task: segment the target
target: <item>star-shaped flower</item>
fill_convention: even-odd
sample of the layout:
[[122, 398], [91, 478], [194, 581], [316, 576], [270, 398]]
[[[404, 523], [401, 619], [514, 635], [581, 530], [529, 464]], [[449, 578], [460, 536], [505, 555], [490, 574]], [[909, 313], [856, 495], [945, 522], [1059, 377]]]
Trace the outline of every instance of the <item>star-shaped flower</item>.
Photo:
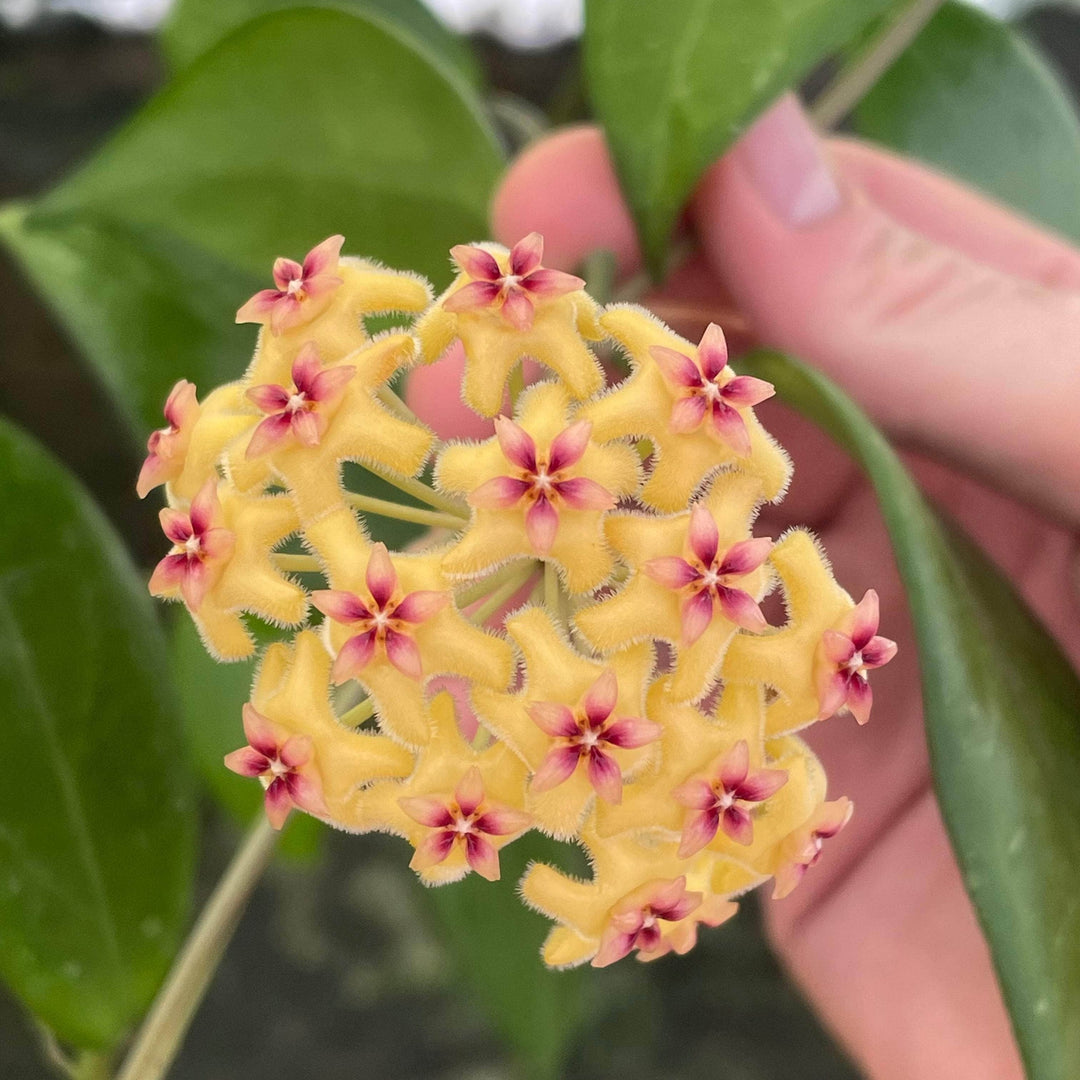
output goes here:
[[399, 798], [399, 804], [409, 817], [431, 831], [416, 849], [410, 866], [417, 871], [426, 870], [446, 861], [455, 847], [460, 848], [469, 867], [491, 882], [500, 878], [499, 854], [488, 837], [503, 837], [521, 833], [531, 825], [531, 818], [526, 812], [486, 800], [483, 779], [478, 767], [473, 765], [465, 773], [449, 799], [437, 796], [414, 796]]
[[599, 950], [590, 963], [595, 967], [605, 967], [624, 957], [634, 950], [638, 950], [640, 959], [655, 959], [671, 950], [670, 941], [664, 939], [660, 922], [679, 923], [702, 905], [703, 893], [687, 891], [685, 875], [671, 880], [653, 880], [638, 887], [613, 906], [601, 938]]
[[860, 602], [844, 620], [844, 629], [827, 629], [822, 636], [817, 663], [817, 683], [820, 706], [820, 719], [826, 719], [846, 707], [861, 725], [869, 720], [873, 699], [867, 671], [887, 664], [896, 654], [898, 648], [895, 642], [877, 635], [879, 620], [879, 603], [876, 591], [868, 590]]
[[[706, 716], [697, 708], [674, 700], [667, 692], [667, 679], [660, 679], [648, 689], [646, 713], [662, 727], [657, 765], [627, 787], [622, 805], [596, 804], [595, 833], [604, 838], [626, 835], [661, 839], [683, 838], [699, 811], [680, 802], [678, 793], [692, 782], [714, 775], [719, 762], [730, 755], [740, 741], [748, 747], [748, 771], [785, 772], [788, 780], [775, 791], [755, 818], [753, 831], [736, 839], [716, 826], [703, 851], [712, 864], [699, 864], [702, 848], [688, 856], [702, 871], [713, 893], [728, 895], [755, 887], [772, 875], [778, 846], [809, 815], [825, 795], [824, 772], [810, 749], [796, 737], [764, 740], [765, 709], [764, 696], [761, 686], [732, 684], [724, 687], [714, 715]], [[687, 849], [680, 844], [679, 857]]]
[[301, 350], [292, 366], [292, 385], [287, 388], [278, 384], [264, 384], [250, 388], [245, 395], [267, 416], [254, 430], [245, 452], [248, 458], [256, 457], [271, 451], [290, 439], [309, 447], [318, 446], [329, 424], [329, 418], [338, 403], [346, 385], [357, 371], [349, 364], [323, 370], [316, 342], [308, 342]]
[[[309, 630], [299, 632], [292, 646], [277, 642], [268, 648], [259, 667], [249, 708], [272, 725], [275, 744], [281, 751], [279, 758], [285, 763], [285, 747], [294, 742], [294, 751], [309, 748], [311, 757], [301, 763], [290, 751], [288, 756], [301, 774], [317, 779], [325, 809], [318, 814], [336, 825], [356, 832], [376, 827], [376, 823], [364, 816], [358, 804], [359, 792], [373, 781], [405, 777], [414, 770], [413, 754], [384, 735], [343, 726], [336, 716], [330, 700], [330, 657], [316, 633]], [[261, 753], [268, 748], [253, 741], [245, 723], [251, 747]], [[230, 754], [233, 763], [253, 762], [249, 755], [239, 758]]]
[[540, 299], [557, 297], [582, 290], [585, 285], [584, 279], [556, 270], [542, 267], [543, 237], [534, 231], [517, 243], [509, 252], [506, 268], [501, 267], [494, 255], [483, 247], [472, 245], [458, 245], [451, 249], [451, 256], [461, 273], [472, 280], [445, 299], [444, 310], [455, 312], [492, 308], [499, 310], [504, 320], [516, 329], [524, 331], [532, 328], [536, 305]]
[[391, 270], [371, 261], [340, 255], [341, 237], [332, 237], [315, 247], [302, 265], [280, 258], [275, 265], [275, 283], [280, 287], [259, 293], [238, 312], [238, 320], [264, 323], [247, 376], [248, 385], [284, 383], [300, 349], [308, 341], [317, 339], [324, 364], [331, 366], [342, 362], [352, 353], [371, 344], [365, 321], [368, 316], [419, 312], [431, 302], [431, 286], [418, 274]]
[[644, 502], [666, 513], [684, 508], [702, 481], [722, 467], [737, 466], [760, 477], [764, 499], [774, 500], [783, 494], [790, 476], [789, 459], [755, 419], [751, 406], [762, 399], [768, 384], [735, 375], [727, 365], [719, 329], [708, 331], [698, 347], [677, 336], [645, 310], [629, 305], [616, 305], [605, 310], [600, 324], [627, 352], [633, 373], [611, 390], [583, 406], [578, 417], [594, 422], [594, 438], [604, 441], [635, 437], [648, 438], [655, 452], [655, 463], [640, 496]]
[[753, 843], [753, 826], [752, 811], [782, 787], [789, 777], [785, 770], [765, 769], [751, 771], [748, 742], [741, 739], [733, 748], [713, 762], [703, 775], [698, 775], [676, 788], [672, 793], [675, 800], [692, 811], [685, 822], [678, 854], [688, 858], [709, 844], [721, 827], [728, 837], [743, 846]]
[[335, 659], [335, 680], [354, 678], [374, 697], [381, 727], [409, 746], [422, 746], [430, 735], [424, 700], [424, 686], [434, 676], [450, 674], [465, 677], [473, 683], [504, 690], [514, 669], [511, 649], [505, 641], [467, 622], [450, 599], [451, 584], [442, 571], [442, 551], [390, 556], [382, 544], [365, 549], [350, 548], [348, 559], [333, 554], [328, 564], [332, 589], [314, 594], [313, 601], [331, 617], [323, 624]]
[[210, 587], [219, 580], [235, 549], [236, 539], [234, 533], [223, 527], [223, 516], [217, 493], [217, 479], [210, 478], [192, 502], [188, 512], [163, 507], [159, 514], [162, 530], [173, 546], [169, 554], [158, 563], [150, 579], [149, 588], [152, 595], [165, 596], [179, 591], [190, 612], [197, 613]]
[[265, 809], [272, 828], [280, 830], [293, 806], [322, 819], [330, 815], [322, 794], [322, 782], [313, 761], [314, 748], [310, 736], [286, 733], [248, 703], [243, 706], [243, 726], [248, 745], [225, 756], [225, 766], [243, 777], [259, 777], [265, 789]]
[[516, 422], [503, 419], [494, 438], [481, 443], [452, 444], [443, 449], [436, 464], [436, 480], [443, 490], [467, 495], [475, 510], [469, 528], [446, 556], [446, 571], [460, 576], [474, 575], [515, 557], [544, 558], [557, 564], [571, 593], [597, 588], [610, 574], [614, 564], [602, 534], [602, 519], [606, 509], [637, 488], [639, 461], [630, 447], [622, 445], [599, 446], [589, 440], [589, 425], [568, 424], [566, 389], [554, 383], [539, 383], [522, 395]]
[[[273, 417], [254, 425], [251, 401], [246, 404], [251, 420], [251, 439], [237, 442], [229, 456], [229, 478], [242, 490], [261, 489], [276, 478], [289, 489], [304, 525], [319, 519], [344, 502], [340, 465], [345, 461], [358, 461], [411, 477], [420, 470], [434, 441], [431, 431], [395, 415], [377, 399], [377, 390], [413, 359], [414, 340], [407, 334], [389, 334], [349, 356], [349, 364], [318, 369], [316, 360], [308, 349], [293, 367], [292, 374], [328, 393], [308, 412], [306, 401], [298, 403], [304, 410], [288, 415], [288, 406], [298, 395], [289, 393], [284, 415], [291, 421], [287, 430], [283, 420]], [[295, 430], [296, 416], [301, 424], [318, 426], [308, 431], [319, 436], [314, 444], [299, 438], [283, 438], [268, 447], [265, 437], [270, 419], [281, 432]], [[259, 408], [276, 407], [288, 392], [279, 386], [279, 392], [256, 387]]]
[[846, 796], [834, 801], [822, 803], [812, 816], [786, 839], [780, 847], [778, 862], [775, 869], [774, 900], [786, 897], [801, 881], [807, 870], [818, 862], [822, 854], [823, 842], [839, 833], [851, 818], [854, 808], [852, 803]]
[[535, 553], [541, 556], [549, 554], [558, 532], [560, 506], [575, 510], [605, 511], [614, 508], [615, 498], [596, 481], [584, 476], [569, 476], [569, 470], [578, 463], [588, 446], [591, 426], [586, 420], [574, 423], [554, 437], [547, 455], [539, 455], [533, 437], [507, 417], [498, 417], [495, 422], [497, 438], [504, 455], [516, 474], [493, 477], [471, 493], [468, 500], [471, 506], [484, 509], [505, 509], [521, 505], [525, 508], [525, 529]]
[[[760, 558], [768, 548], [769, 540], [747, 540], [761, 495], [760, 481], [755, 476], [734, 472], [718, 476], [695, 510], [667, 517], [634, 513], [612, 513], [605, 518], [605, 534], [621, 561], [631, 569], [627, 580], [614, 594], [579, 612], [574, 622], [590, 644], [603, 651], [646, 637], [668, 641], [678, 650], [671, 694], [685, 700], [698, 700], [712, 685], [726, 649], [742, 625], [757, 626], [757, 602], [769, 587], [770, 575]], [[727, 555], [734, 555], [735, 566], [723, 566]]]
[[538, 727], [556, 742], [534, 774], [531, 785], [533, 792], [547, 791], [565, 782], [584, 762], [589, 783], [601, 798], [614, 804], [622, 801], [622, 770], [610, 751], [614, 749], [636, 749], [657, 741], [661, 732], [659, 725], [639, 717], [614, 716], [618, 698], [618, 684], [614, 669], [605, 669], [585, 694], [577, 711], [565, 704], [549, 701], [534, 702], [527, 711]]
[[681, 643], [693, 645], [710, 625], [717, 607], [725, 618], [746, 630], [758, 633], [768, 625], [754, 597], [736, 585], [746, 576], [761, 567], [772, 547], [772, 538], [757, 538], [736, 542], [720, 554], [718, 526], [704, 503], [696, 503], [692, 508], [688, 533], [689, 561], [679, 556], [662, 556], [647, 561], [642, 568], [645, 574], [662, 585], [683, 593]]
[[501, 409], [507, 377], [522, 358], [531, 357], [552, 370], [563, 381], [572, 397], [581, 400], [597, 392], [604, 383], [601, 369], [583, 339], [598, 340], [604, 336], [596, 321], [597, 307], [582, 289], [580, 279], [541, 266], [543, 239], [535, 232], [517, 244], [511, 253], [497, 245], [459, 246], [451, 252], [462, 273], [415, 326], [424, 362], [432, 363], [439, 359], [456, 338], [462, 341], [467, 359], [462, 395], [467, 404], [483, 416], [494, 416]]
[[[360, 821], [377, 823], [375, 827], [406, 837], [416, 850], [412, 865], [426, 885], [439, 885], [458, 880], [474, 869], [492, 879], [498, 876], [497, 852], [531, 826], [531, 819], [522, 811], [525, 783], [525, 765], [504, 743], [494, 742], [481, 750], [465, 742], [459, 730], [453, 697], [445, 691], [433, 696], [429, 708], [421, 702], [422, 713], [431, 727], [424, 749], [416, 755], [416, 769], [404, 783], [378, 783], [356, 795], [356, 814]], [[487, 811], [494, 811], [495, 816], [484, 820]]]
[[152, 594], [170, 599], [183, 598], [208, 648], [220, 659], [233, 660], [248, 657], [254, 650], [254, 643], [239, 613], [250, 612], [282, 625], [297, 625], [305, 618], [307, 610], [305, 591], [279, 571], [273, 561], [274, 548], [298, 528], [296, 513], [289, 499], [279, 496], [247, 497], [219, 483], [215, 475], [205, 483], [187, 512], [169, 508], [161, 512], [162, 527], [173, 544], [171, 552], [157, 566], [148, 585]]
[[287, 258], [278, 258], [273, 265], [275, 288], [260, 290], [240, 308], [236, 316], [236, 323], [269, 321], [271, 332], [276, 335], [310, 321], [321, 312], [332, 293], [343, 283], [337, 272], [340, 251], [345, 239], [339, 234], [328, 238], [309, 251], [302, 264]]
[[664, 345], [654, 345], [649, 350], [669, 387], [677, 396], [669, 417], [669, 430], [679, 434], [695, 431], [706, 421], [711, 425], [712, 432], [741, 457], [749, 457], [751, 453], [750, 437], [741, 410], [754, 406], [774, 395], [774, 386], [751, 376], [735, 376], [728, 366], [727, 346], [722, 330], [717, 324], [709, 324], [699, 344], [696, 358]]
[[621, 799], [624, 778], [632, 778], [649, 764], [660, 728], [645, 717], [644, 693], [654, 663], [652, 646], [644, 643], [609, 655], [603, 662], [587, 659], [572, 648], [543, 607], [527, 607], [505, 619], [506, 632], [521, 651], [524, 661], [524, 684], [514, 696], [474, 686], [471, 699], [481, 722], [523, 758], [533, 775], [527, 805], [539, 828], [562, 839], [576, 834], [586, 810], [597, 795], [614, 803]]
[[573, 967], [590, 960], [601, 967], [638, 948], [640, 960], [654, 959], [671, 951], [683, 954], [695, 945], [698, 924], [717, 926], [736, 913], [737, 905], [711, 890], [712, 857], [704, 855], [691, 862], [677, 860], [673, 844], [644, 844], [629, 836], [602, 841], [586, 827], [581, 834], [594, 873], [590, 881], [575, 880], [545, 863], [534, 863], [520, 883], [525, 901], [558, 923], [549, 935], [542, 950], [545, 961], [551, 967]]
[[139, 497], [144, 498], [153, 488], [175, 479], [182, 471], [187, 452], [192, 430], [199, 417], [200, 410], [195, 385], [187, 380], [180, 380], [175, 384], [166, 401], [163, 412], [168, 425], [152, 433], [147, 442], [148, 455], [141, 468], [136, 487]]
[[324, 589], [311, 594], [312, 603], [331, 619], [357, 632], [339, 649], [333, 668], [333, 680], [338, 684], [359, 676], [380, 649], [393, 666], [409, 677], [419, 679], [424, 674], [420, 652], [412, 635], [412, 627], [427, 621], [450, 602], [450, 593], [445, 591], [420, 590], [401, 595], [398, 577], [385, 545], [380, 542], [373, 546], [366, 571], [367, 600], [349, 592]]
[[768, 710], [767, 731], [770, 736], [794, 731], [815, 721], [821, 713], [815, 665], [818, 647], [826, 630], [842, 625], [854, 606], [849, 596], [835, 581], [823, 554], [814, 538], [804, 530], [793, 530], [780, 538], [770, 553], [770, 563], [780, 580], [784, 593], [788, 618], [785, 625], [760, 635], [739, 634], [733, 639], [723, 659], [720, 674], [725, 683], [730, 681], [763, 684], [773, 688], [778, 694]]

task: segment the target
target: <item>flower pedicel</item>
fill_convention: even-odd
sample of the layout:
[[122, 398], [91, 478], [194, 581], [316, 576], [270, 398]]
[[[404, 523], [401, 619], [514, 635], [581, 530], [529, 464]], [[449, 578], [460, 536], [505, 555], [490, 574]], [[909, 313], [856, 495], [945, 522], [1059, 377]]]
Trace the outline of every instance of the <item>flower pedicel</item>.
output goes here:
[[[152, 593], [187, 605], [210, 652], [223, 661], [247, 658], [256, 649], [243, 613], [259, 615], [292, 635], [266, 648], [242, 723], [248, 744], [227, 756], [225, 766], [263, 783], [270, 822], [279, 829], [293, 808], [355, 833], [380, 829], [405, 837], [415, 848], [411, 864], [426, 885], [441, 885], [473, 872], [497, 880], [500, 849], [532, 828], [584, 846], [593, 877], [580, 881], [544, 864], [532, 864], [519, 886], [525, 901], [555, 921], [542, 953], [549, 966], [607, 965], [632, 952], [644, 961], [693, 947], [699, 925], [716, 926], [736, 912], [734, 897], [773, 878], [775, 896], [790, 892], [852, 815], [848, 799], [827, 800], [823, 768], [795, 731], [841, 711], [865, 723], [872, 703], [868, 672], [892, 659], [896, 646], [877, 634], [877, 596], [870, 590], [858, 605], [836, 584], [816, 540], [800, 528], [773, 539], [752, 533], [760, 505], [781, 499], [790, 475], [789, 461], [753, 414], [774, 388], [730, 369], [722, 330], [712, 324], [697, 346], [680, 338], [640, 307], [595, 304], [578, 278], [543, 266], [543, 240], [534, 232], [508, 251], [490, 243], [453, 248], [458, 277], [438, 300], [422, 278], [340, 255], [341, 236], [323, 241], [301, 263], [278, 259], [274, 284], [241, 307], [237, 320], [261, 323], [255, 355], [244, 377], [198, 401], [194, 385], [179, 382], [166, 403], [167, 427], [152, 436], [138, 491], [165, 484], [164, 532], [173, 545], [151, 578]], [[495, 420], [490, 439], [441, 444], [390, 389], [390, 380], [416, 363], [434, 363], [455, 340], [465, 349], [464, 401]], [[370, 537], [369, 518], [399, 517], [434, 529], [417, 549], [396, 553]], [[414, 497], [405, 506], [346, 489], [341, 466], [355, 461]], [[591, 345], [605, 339], [624, 350], [632, 371], [607, 388]], [[507, 382], [526, 356], [548, 370], [505, 408]], [[393, 312], [418, 316], [412, 330], [367, 336], [364, 318]], [[784, 624], [769, 626], [759, 602], [777, 586], [788, 604]], [[435, 486], [418, 479], [430, 463]]]

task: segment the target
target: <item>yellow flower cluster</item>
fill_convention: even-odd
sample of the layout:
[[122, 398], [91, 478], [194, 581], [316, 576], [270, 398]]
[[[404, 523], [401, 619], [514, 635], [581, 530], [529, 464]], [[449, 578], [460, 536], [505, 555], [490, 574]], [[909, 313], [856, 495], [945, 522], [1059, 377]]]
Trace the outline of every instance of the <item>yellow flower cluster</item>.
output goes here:
[[[788, 893], [851, 814], [849, 800], [827, 801], [824, 771], [795, 731], [845, 709], [863, 723], [871, 708], [867, 671], [889, 660], [896, 646], [877, 635], [876, 595], [857, 604], [836, 584], [815, 538], [796, 528], [775, 541], [752, 534], [758, 508], [782, 497], [790, 477], [789, 461], [753, 414], [773, 387], [730, 370], [722, 332], [712, 325], [697, 346], [682, 339], [640, 307], [594, 303], [580, 279], [542, 266], [542, 239], [534, 233], [509, 250], [490, 244], [454, 248], [458, 278], [439, 299], [420, 277], [340, 255], [341, 236], [322, 242], [301, 263], [278, 259], [274, 285], [245, 303], [237, 320], [262, 323], [253, 360], [244, 376], [199, 400], [191, 383], [179, 383], [166, 406], [167, 427], [152, 436], [138, 491], [166, 485], [162, 527], [173, 546], [152, 575], [151, 592], [186, 604], [211, 654], [236, 661], [256, 651], [246, 614], [295, 632], [265, 649], [243, 721], [248, 744], [225, 759], [228, 767], [262, 782], [269, 818], [279, 828], [294, 807], [349, 831], [385, 830], [403, 836], [415, 848], [411, 864], [427, 885], [450, 883], [471, 871], [496, 879], [500, 849], [531, 828], [583, 846], [592, 865], [591, 880], [577, 880], [548, 865], [532, 865], [519, 886], [524, 900], [556, 922], [543, 950], [549, 966], [606, 965], [635, 950], [643, 960], [693, 947], [698, 924], [717, 925], [735, 912], [734, 897], [772, 878], [777, 896]], [[465, 351], [464, 402], [495, 424], [486, 441], [441, 443], [390, 388], [391, 380], [416, 363], [433, 363], [455, 342]], [[427, 539], [402, 553], [373, 540], [368, 521], [382, 516], [428, 525]], [[410, 496], [401, 504], [349, 491], [342, 481], [345, 462], [356, 462]], [[602, 341], [622, 350], [631, 374], [609, 387], [593, 346]], [[778, 586], [787, 604], [784, 625], [769, 626], [759, 602]], [[369, 336], [366, 319], [388, 312], [412, 327]], [[547, 371], [527, 388], [521, 370], [527, 357]]]

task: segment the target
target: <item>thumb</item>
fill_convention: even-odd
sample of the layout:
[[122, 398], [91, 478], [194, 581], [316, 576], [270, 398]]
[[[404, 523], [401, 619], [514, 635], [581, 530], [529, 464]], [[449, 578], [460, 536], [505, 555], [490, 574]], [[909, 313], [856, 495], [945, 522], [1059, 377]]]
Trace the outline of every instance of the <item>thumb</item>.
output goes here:
[[712, 269], [730, 291], [762, 340], [801, 356], [839, 381], [896, 436], [926, 446], [1005, 482], [1016, 491], [1074, 520], [1080, 520], [1080, 439], [1076, 438], [1080, 383], [1080, 253], [963, 188], [917, 166], [862, 145], [820, 141], [793, 96], [782, 98], [703, 179], [690, 210], [696, 233]]

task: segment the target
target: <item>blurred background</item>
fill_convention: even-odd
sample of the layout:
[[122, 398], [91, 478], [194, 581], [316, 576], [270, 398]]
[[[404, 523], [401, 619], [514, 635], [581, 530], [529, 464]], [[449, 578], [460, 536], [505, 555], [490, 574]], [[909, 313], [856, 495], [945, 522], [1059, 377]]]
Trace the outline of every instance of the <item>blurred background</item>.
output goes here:
[[[337, 1080], [362, 1075], [388, 1080], [422, 1077], [486, 1080], [517, 1075], [510, 1046], [529, 1045], [530, 1010], [563, 1009], [570, 1058], [560, 1075], [579, 1077], [848, 1080], [856, 1075], [785, 981], [762, 939], [753, 900], [720, 932], [702, 934], [700, 947], [677, 964], [620, 964], [599, 983], [576, 975], [530, 975], [531, 996], [501, 1012], [479, 992], [485, 964], [513, 963], [536, 969], [544, 922], [522, 910], [505, 927], [487, 928], [477, 907], [477, 935], [491, 934], [487, 957], [462, 952], [447, 931], [447, 903], [459, 919], [472, 900], [465, 885], [453, 901], [436, 901], [416, 884], [397, 841], [306, 830], [288, 839], [286, 852], [260, 885], [171, 1074], [177, 1080], [240, 1080], [274, 1074]], [[155, 31], [170, 15], [170, 0], [0, 0], [0, 201], [38, 195], [70, 171], [162, 85], [168, 74]], [[155, 506], [138, 503], [132, 487], [140, 460], [112, 403], [12, 261], [0, 258], [0, 412], [45, 441], [94, 493], [145, 568], [161, 553]], [[586, 115], [579, 71], [580, 4], [564, 0], [427, 0], [432, 12], [469, 38], [499, 132], [512, 149], [544, 123], [570, 122]], [[1080, 87], [1080, 10], [987, 0], [982, 8], [1018, 19], [1074, 88]], [[0, 989], [0, 1076], [5, 1080], [41, 1080], [54, 1074], [47, 1047], [22, 1009]], [[200, 803], [204, 821], [195, 904], [205, 897], [237, 844], [238, 826], [208, 794]], [[524, 842], [505, 857], [504, 882], [512, 882], [530, 854]], [[572, 993], [548, 994], [551, 979], [572, 983]], [[533, 1046], [537, 1061], [557, 1051]]]

